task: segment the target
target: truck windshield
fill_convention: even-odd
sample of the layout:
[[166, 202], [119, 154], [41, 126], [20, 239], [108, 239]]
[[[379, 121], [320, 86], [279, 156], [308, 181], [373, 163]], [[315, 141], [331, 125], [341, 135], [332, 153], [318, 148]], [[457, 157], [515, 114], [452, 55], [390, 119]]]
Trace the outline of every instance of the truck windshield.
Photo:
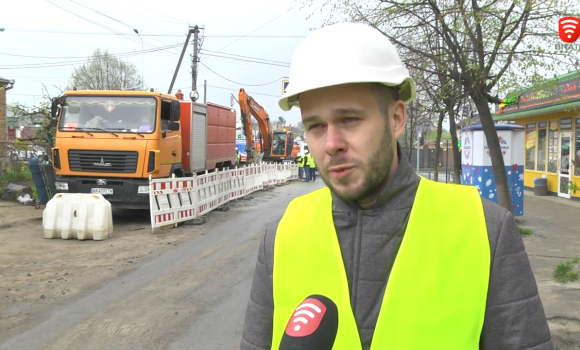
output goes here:
[[59, 131], [79, 131], [102, 132], [151, 133], [155, 131], [155, 119], [157, 103], [155, 98], [151, 97], [109, 96], [68, 96], [66, 100], [60, 120], [59, 127]]

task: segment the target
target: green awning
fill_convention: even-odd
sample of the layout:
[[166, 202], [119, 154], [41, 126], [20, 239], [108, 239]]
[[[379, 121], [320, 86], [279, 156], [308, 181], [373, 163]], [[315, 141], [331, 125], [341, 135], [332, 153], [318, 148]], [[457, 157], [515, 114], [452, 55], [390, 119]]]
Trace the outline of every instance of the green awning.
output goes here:
[[580, 101], [575, 101], [544, 107], [518, 112], [509, 113], [503, 114], [492, 114], [492, 116], [495, 121], [512, 120], [520, 119], [529, 117], [560, 112], [571, 112], [576, 110], [580, 116]]

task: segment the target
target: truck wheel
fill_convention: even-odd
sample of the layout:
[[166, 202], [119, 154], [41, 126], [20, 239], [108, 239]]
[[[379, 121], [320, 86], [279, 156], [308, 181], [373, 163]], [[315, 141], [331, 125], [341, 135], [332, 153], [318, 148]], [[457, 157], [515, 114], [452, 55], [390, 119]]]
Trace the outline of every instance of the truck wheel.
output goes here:
[[173, 172], [174, 175], [175, 173], [175, 177], [179, 178], [181, 177], [185, 177], [185, 175], [182, 169], [175, 169]]

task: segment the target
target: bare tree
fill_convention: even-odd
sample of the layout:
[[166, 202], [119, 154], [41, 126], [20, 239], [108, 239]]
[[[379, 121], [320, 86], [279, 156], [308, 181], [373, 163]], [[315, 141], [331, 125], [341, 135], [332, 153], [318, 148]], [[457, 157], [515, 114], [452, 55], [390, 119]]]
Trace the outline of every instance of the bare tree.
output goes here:
[[110, 54], [106, 50], [102, 53], [100, 49], [96, 49], [92, 57], [89, 57], [89, 62], [79, 67], [74, 68], [69, 81], [69, 88], [75, 87], [78, 89], [101, 90], [116, 90], [137, 88], [142, 86], [142, 79], [136, 66], [131, 63], [122, 60]]

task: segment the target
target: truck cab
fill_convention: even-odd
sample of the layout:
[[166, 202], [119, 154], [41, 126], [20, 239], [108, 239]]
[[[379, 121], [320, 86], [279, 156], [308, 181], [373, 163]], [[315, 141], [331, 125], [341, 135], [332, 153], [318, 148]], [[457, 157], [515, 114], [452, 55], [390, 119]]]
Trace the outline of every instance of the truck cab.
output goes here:
[[56, 174], [56, 188], [58, 193], [89, 193], [102, 194], [113, 206], [136, 209], [149, 209], [149, 174], [154, 178], [185, 175], [181, 166], [182, 152], [180, 121], [180, 103], [175, 96], [156, 92], [143, 91], [87, 90], [82, 91], [72, 90], [65, 93], [63, 97], [53, 101], [53, 117], [57, 120], [56, 141], [51, 153]]

